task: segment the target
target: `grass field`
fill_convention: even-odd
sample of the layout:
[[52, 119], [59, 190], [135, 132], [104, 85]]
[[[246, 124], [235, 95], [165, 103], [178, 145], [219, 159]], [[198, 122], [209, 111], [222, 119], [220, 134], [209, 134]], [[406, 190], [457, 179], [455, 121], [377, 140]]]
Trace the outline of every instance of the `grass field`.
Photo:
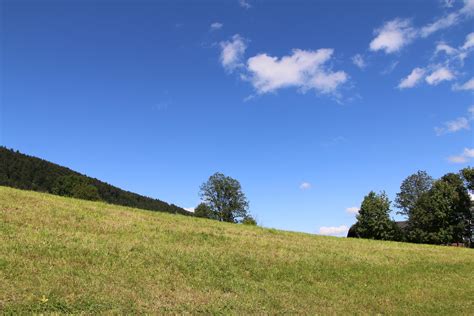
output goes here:
[[5, 313], [36, 313], [53, 312], [76, 313], [134, 313], [315, 314], [456, 314], [474, 315], [474, 251], [469, 249], [326, 237], [230, 224], [169, 214], [159, 213], [0, 187], [0, 312]]

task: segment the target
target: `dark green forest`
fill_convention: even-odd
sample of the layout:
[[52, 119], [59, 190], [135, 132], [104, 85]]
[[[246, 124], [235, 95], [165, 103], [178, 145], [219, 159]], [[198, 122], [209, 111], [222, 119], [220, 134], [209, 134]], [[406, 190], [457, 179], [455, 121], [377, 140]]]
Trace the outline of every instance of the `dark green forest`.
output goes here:
[[20, 189], [31, 190], [49, 193], [83, 199], [102, 201], [109, 203], [155, 211], [159, 211], [187, 215], [193, 215], [193, 214], [173, 204], [169, 204], [163, 201], [123, 190], [94, 178], [89, 177], [62, 166], [3, 147], [0, 147], [0, 185], [12, 187]]

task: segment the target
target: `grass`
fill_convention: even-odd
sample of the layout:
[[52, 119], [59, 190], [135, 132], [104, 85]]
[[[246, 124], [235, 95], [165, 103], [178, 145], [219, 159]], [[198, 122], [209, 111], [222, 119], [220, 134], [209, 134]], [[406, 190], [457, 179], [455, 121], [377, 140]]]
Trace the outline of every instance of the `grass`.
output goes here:
[[470, 249], [326, 237], [224, 223], [163, 213], [156, 213], [96, 202], [92, 202], [0, 187], [0, 312], [8, 314], [41, 313], [181, 313], [232, 314], [425, 314], [474, 315], [474, 251]]

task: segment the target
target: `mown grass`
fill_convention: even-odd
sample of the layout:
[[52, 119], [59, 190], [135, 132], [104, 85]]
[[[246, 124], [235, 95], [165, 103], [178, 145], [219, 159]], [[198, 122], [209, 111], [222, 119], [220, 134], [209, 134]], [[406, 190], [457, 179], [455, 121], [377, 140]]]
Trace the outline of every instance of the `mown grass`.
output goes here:
[[245, 314], [444, 314], [474, 315], [474, 250], [365, 240], [341, 239], [215, 222], [207, 220], [141, 210], [0, 187], [0, 312], [5, 313], [170, 313]]

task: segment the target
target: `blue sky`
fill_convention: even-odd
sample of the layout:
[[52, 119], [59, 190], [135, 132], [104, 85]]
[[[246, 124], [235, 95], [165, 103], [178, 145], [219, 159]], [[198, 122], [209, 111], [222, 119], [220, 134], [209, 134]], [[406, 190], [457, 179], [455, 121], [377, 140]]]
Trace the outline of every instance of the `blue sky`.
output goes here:
[[474, 161], [473, 126], [474, 1], [220, 1], [3, 1], [1, 5], [1, 99], [0, 144], [64, 165], [122, 188], [164, 200], [188, 208], [199, 204], [198, 188], [213, 172], [220, 171], [239, 180], [250, 201], [250, 210], [263, 226], [313, 233], [342, 235], [355, 220], [355, 212], [365, 194], [372, 190], [385, 190], [393, 200], [403, 178], [420, 169], [427, 170], [434, 178], [465, 167]]

